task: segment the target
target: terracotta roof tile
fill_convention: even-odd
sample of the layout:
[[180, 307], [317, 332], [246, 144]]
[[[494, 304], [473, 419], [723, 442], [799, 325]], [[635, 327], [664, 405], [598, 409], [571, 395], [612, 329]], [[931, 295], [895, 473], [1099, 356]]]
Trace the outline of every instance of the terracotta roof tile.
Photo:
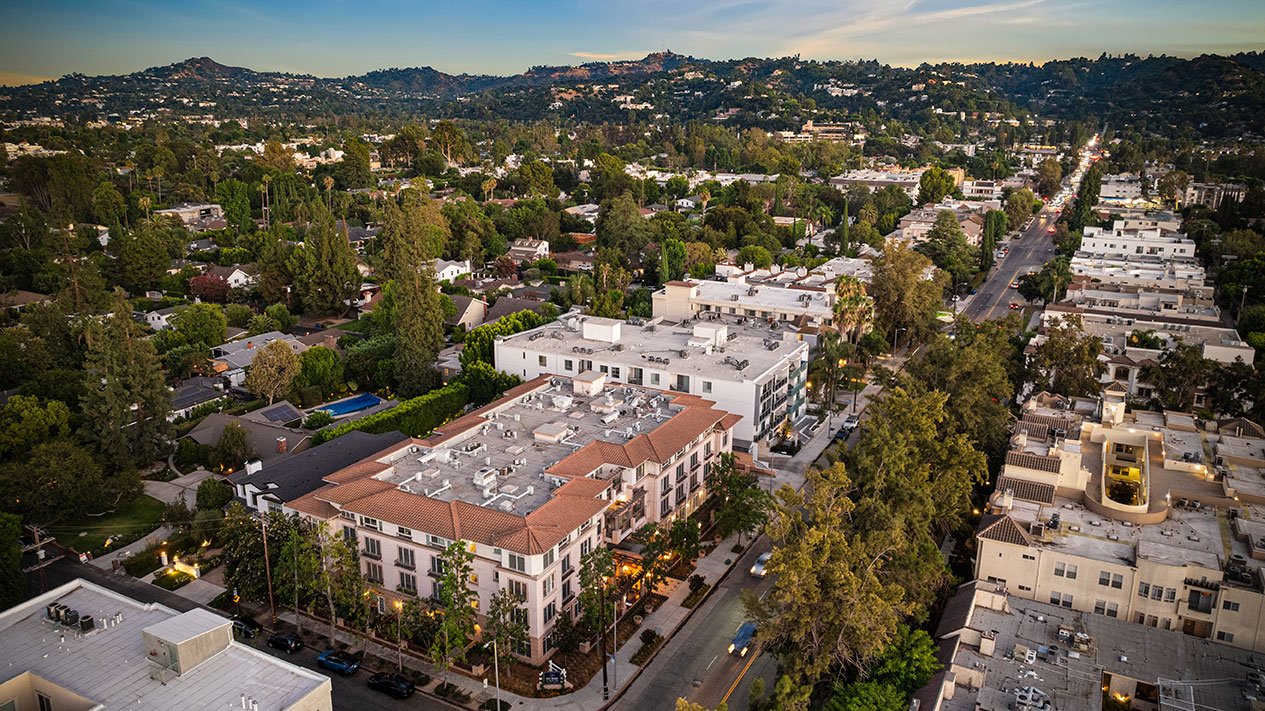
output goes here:
[[1014, 497], [1028, 501], [1050, 505], [1054, 503], [1055, 487], [1050, 484], [1034, 482], [1019, 478], [1007, 476], [1000, 476], [997, 482], [996, 491], [1004, 492], [1010, 490]]
[[358, 480], [335, 486], [327, 486], [317, 490], [316, 497], [322, 501], [337, 505], [344, 505], [382, 491], [396, 488], [393, 484], [370, 477], [366, 477]]
[[980, 526], [977, 532], [977, 537], [1022, 546], [1031, 546], [1032, 541], [1029, 535], [1014, 519], [1004, 514], [989, 514], [982, 517]]
[[1056, 457], [1043, 456], [1024, 452], [1008, 451], [1004, 463], [1008, 466], [1013, 466], [1056, 474], [1060, 471], [1060, 460]]

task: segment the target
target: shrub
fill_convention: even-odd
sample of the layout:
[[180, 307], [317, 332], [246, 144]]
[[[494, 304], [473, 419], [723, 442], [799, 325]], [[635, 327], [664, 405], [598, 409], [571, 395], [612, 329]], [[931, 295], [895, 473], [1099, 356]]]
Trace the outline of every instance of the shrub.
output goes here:
[[320, 429], [330, 424], [335, 420], [329, 412], [322, 410], [318, 410], [308, 415], [304, 422], [304, 426], [309, 429]]
[[212, 510], [221, 509], [234, 498], [234, 490], [232, 486], [212, 477], [208, 477], [199, 484], [196, 496], [196, 505], [198, 510]]
[[455, 382], [415, 398], [405, 401], [396, 407], [334, 428], [320, 431], [313, 437], [313, 444], [318, 445], [354, 430], [358, 430], [376, 434], [398, 431], [413, 437], [423, 437], [430, 433], [433, 429], [456, 416], [468, 402], [468, 387], [463, 383]]
[[179, 588], [190, 582], [194, 579], [192, 575], [180, 571], [172, 570], [164, 574], [159, 575], [154, 579], [154, 584], [168, 590], [174, 590]]
[[152, 545], [124, 560], [123, 565], [124, 569], [131, 575], [138, 578], [143, 577], [156, 570], [162, 565], [159, 554], [160, 546]]
[[699, 574], [690, 575], [688, 582], [690, 593], [696, 593], [703, 589], [706, 585], [705, 579]]
[[[488, 711], [492, 711], [497, 708], [497, 701], [495, 698], [491, 698], [482, 703], [479, 708]], [[500, 700], [500, 711], [509, 711], [512, 707], [509, 701]]]
[[183, 471], [195, 467], [205, 467], [212, 450], [210, 445], [202, 445], [189, 438], [181, 438], [178, 444], [174, 459], [176, 466]]
[[641, 632], [639, 637], [643, 644], [650, 645], [659, 637], [658, 633], [653, 629], [647, 628]]

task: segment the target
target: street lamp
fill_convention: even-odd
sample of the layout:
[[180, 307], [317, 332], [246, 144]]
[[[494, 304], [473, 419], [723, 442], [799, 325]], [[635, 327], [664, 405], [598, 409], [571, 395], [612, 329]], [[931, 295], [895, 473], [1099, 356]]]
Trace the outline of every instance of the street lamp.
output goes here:
[[499, 683], [499, 661], [497, 643], [494, 637], [489, 643], [485, 643], [484, 648], [491, 644], [494, 654], [494, 674], [496, 690], [497, 711], [502, 711], [501, 693]]
[[402, 673], [402, 653], [403, 649], [402, 624], [402, 601], [396, 600], [394, 605], [397, 615], [397, 673]]

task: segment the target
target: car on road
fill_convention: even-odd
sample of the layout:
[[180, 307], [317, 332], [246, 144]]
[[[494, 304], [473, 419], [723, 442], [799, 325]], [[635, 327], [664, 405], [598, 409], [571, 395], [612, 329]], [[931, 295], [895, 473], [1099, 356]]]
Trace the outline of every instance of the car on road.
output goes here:
[[766, 552], [759, 556], [749, 571], [752, 576], [763, 579], [767, 576], [766, 565], [771, 556], [771, 552]]
[[368, 681], [369, 688], [386, 694], [396, 699], [406, 699], [415, 693], [415, 686], [410, 680], [398, 674], [385, 672], [380, 672], [373, 675]]
[[252, 618], [240, 614], [232, 616], [231, 621], [234, 632], [243, 637], [253, 639], [262, 631], [262, 626]]
[[1015, 280], [1011, 280], [1013, 281], [1009, 284], [1009, 288], [1013, 289], [1017, 289], [1019, 287], [1019, 283], [1017, 279]]
[[1055, 231], [1055, 226], [1051, 226], [1046, 229], [1047, 233], [1054, 233]]
[[1009, 308], [1013, 310], [1017, 310], [1021, 308], [1021, 304], [1014, 302], [1009, 303]]
[[850, 415], [844, 420], [843, 429], [849, 432], [856, 429], [859, 425], [859, 418], [855, 415]]
[[345, 676], [353, 674], [360, 666], [360, 660], [350, 653], [341, 650], [327, 649], [317, 656], [317, 664], [324, 668], [341, 673]]
[[847, 440], [851, 433], [851, 431], [845, 428], [841, 428], [833, 435], [833, 439], [837, 442], [843, 442]]
[[728, 648], [728, 652], [743, 657], [747, 654], [754, 645], [756, 630], [756, 626], [754, 622], [745, 622], [738, 630]]
[[271, 636], [267, 641], [268, 646], [285, 652], [289, 655], [305, 646], [302, 640], [295, 632], [283, 632]]

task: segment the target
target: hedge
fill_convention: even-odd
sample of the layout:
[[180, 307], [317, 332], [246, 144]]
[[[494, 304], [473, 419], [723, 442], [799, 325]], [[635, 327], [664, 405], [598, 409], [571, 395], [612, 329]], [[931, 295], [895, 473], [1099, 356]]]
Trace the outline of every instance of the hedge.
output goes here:
[[318, 431], [314, 436], [314, 445], [318, 445], [352, 431], [357, 430], [377, 434], [399, 431], [413, 437], [425, 437], [438, 426], [458, 415], [469, 401], [469, 390], [464, 382], [455, 381], [447, 385], [415, 398], [405, 401], [396, 407], [337, 427]]

